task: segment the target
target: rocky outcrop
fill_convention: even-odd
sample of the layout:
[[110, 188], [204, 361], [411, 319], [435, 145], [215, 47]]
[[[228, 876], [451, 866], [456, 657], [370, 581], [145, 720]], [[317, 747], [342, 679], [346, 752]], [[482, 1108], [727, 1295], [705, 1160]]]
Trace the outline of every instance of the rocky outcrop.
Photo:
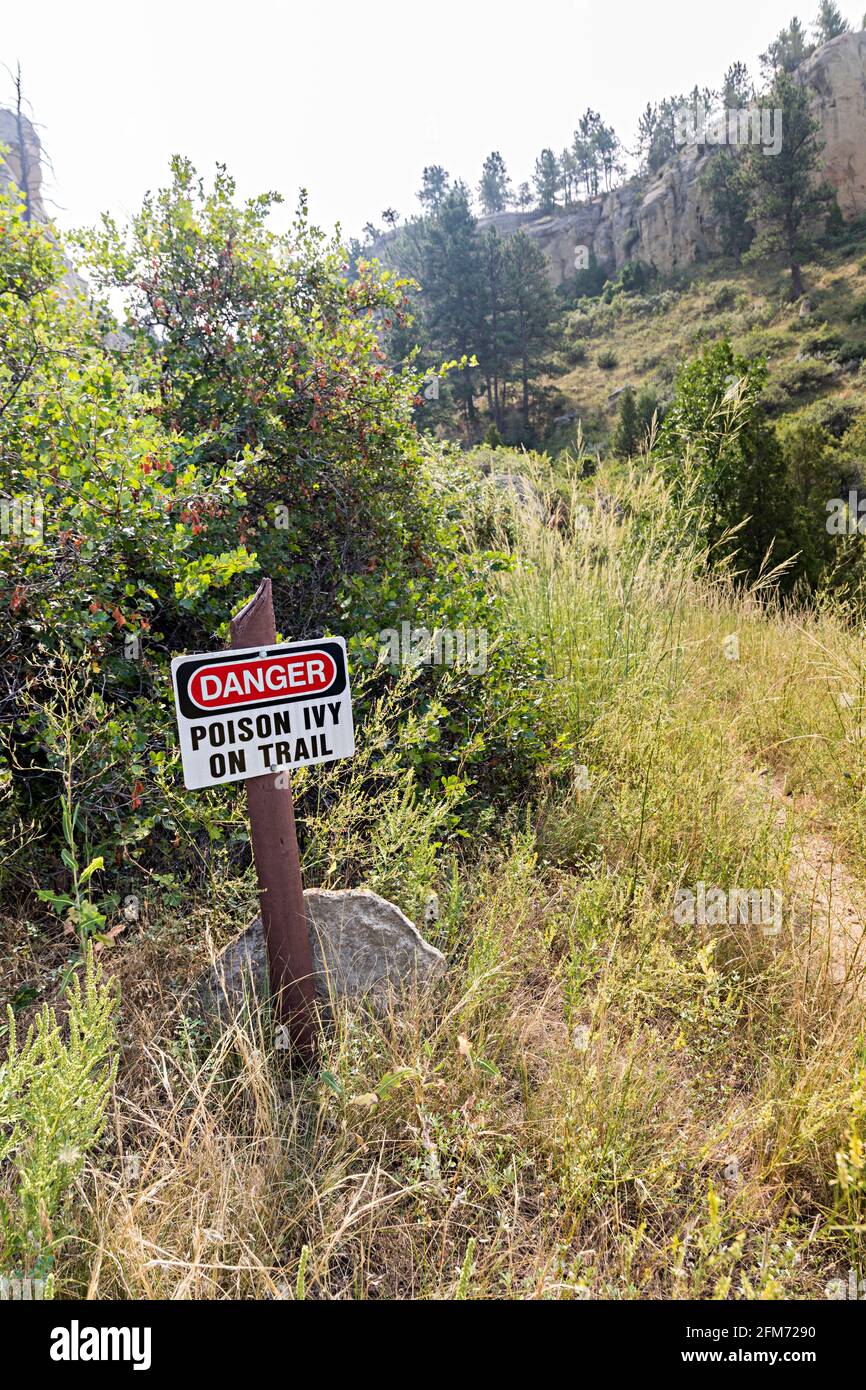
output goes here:
[[812, 92], [814, 110], [821, 124], [821, 137], [824, 143], [823, 160], [824, 175], [836, 192], [841, 212], [847, 220], [866, 210], [866, 32], [841, 36], [822, 47], [800, 67], [798, 77]]
[[[30, 220], [46, 225], [49, 221], [42, 194], [42, 149], [38, 134], [29, 118], [5, 108], [0, 108], [0, 188], [13, 184], [22, 193], [26, 191]], [[61, 293], [78, 296], [86, 294], [86, 285], [64, 255], [65, 272], [59, 283]], [[49, 226], [47, 235], [55, 244], [57, 239], [53, 228]]]
[[[575, 249], [585, 245], [609, 273], [617, 272], [627, 260], [639, 260], [667, 275], [721, 251], [718, 227], [701, 177], [713, 156], [689, 145], [650, 181], [635, 180], [566, 212], [542, 217], [535, 214], [504, 213], [481, 219], [482, 225], [494, 225], [507, 235], [519, 227], [539, 245], [547, 258], [552, 284], [558, 285], [575, 273]], [[841, 212], [846, 221], [866, 211], [866, 32], [843, 35], [822, 47], [798, 69], [798, 79], [809, 89], [823, 142], [822, 174], [836, 191]]]
[[39, 138], [30, 120], [24, 116], [0, 107], [0, 184], [14, 183], [19, 189], [27, 191], [33, 220], [43, 222], [48, 221], [42, 198], [42, 152]]

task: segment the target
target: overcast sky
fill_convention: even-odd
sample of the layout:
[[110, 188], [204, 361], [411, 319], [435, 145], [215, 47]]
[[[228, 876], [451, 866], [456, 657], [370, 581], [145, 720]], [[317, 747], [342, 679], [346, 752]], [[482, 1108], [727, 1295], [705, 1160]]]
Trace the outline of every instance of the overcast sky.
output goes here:
[[[329, 227], [339, 220], [349, 236], [390, 205], [403, 215], [417, 211], [415, 196], [424, 164], [439, 163], [474, 186], [486, 153], [500, 149], [515, 184], [530, 177], [536, 155], [545, 144], [561, 150], [586, 106], [597, 108], [627, 144], [633, 143], [638, 116], [645, 103], [694, 84], [718, 86], [725, 67], [740, 58], [757, 73], [757, 56], [791, 15], [795, 0], [725, 0], [719, 4], [696, 4], [694, 0], [511, 0], [459, 0], [274, 3], [270, 0], [150, 0], [144, 7], [119, 0], [38, 0], [40, 4], [5, 6], [0, 32], [0, 60], [10, 68], [20, 61], [27, 94], [55, 172], [46, 189], [58, 204], [54, 214], [63, 226], [93, 222], [103, 209], [122, 217], [138, 205], [143, 193], [163, 182], [171, 153], [188, 154], [203, 172], [222, 160], [236, 176], [242, 193], [278, 189], [292, 206], [299, 186], [309, 189], [313, 218]], [[10, 104], [11, 81], [0, 69], [0, 104]], [[799, 16], [811, 24], [819, 0], [809, 0]], [[861, 16], [841, 4], [852, 24]]]

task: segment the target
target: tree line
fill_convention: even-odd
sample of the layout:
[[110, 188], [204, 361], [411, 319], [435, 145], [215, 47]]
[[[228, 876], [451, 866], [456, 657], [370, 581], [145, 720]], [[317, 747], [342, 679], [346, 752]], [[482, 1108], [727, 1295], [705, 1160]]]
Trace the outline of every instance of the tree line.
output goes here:
[[[598, 112], [589, 107], [579, 119], [571, 141], [557, 154], [552, 147], [544, 147], [536, 158], [532, 178], [514, 185], [501, 152], [495, 149], [485, 158], [475, 192], [482, 215], [493, 215], [510, 210], [548, 214], [559, 208], [568, 209], [614, 187], [628, 173], [630, 159], [633, 172], [643, 177], [657, 173], [678, 151], [677, 115], [699, 103], [708, 111], [715, 108], [744, 109], [757, 100], [757, 89], [745, 64], [738, 61], [729, 66], [718, 89], [694, 85], [690, 91], [671, 94], [658, 102], [649, 102], [639, 116], [635, 147], [630, 149]], [[761, 87], [768, 88], [783, 74], [791, 73], [825, 43], [852, 30], [833, 0], [822, 0], [810, 31], [795, 15], [760, 56]], [[424, 168], [419, 198], [428, 211], [436, 208], [450, 184], [448, 173], [438, 164]], [[386, 229], [393, 231], [399, 223], [399, 213], [389, 206], [381, 215]], [[363, 230], [368, 243], [377, 240], [383, 232], [369, 221]], [[866, 15], [859, 26], [866, 29]]]
[[[558, 305], [549, 282], [544, 255], [535, 242], [522, 231], [504, 237], [494, 226], [480, 227], [473, 210], [470, 192], [463, 181], [451, 181], [445, 169], [425, 168], [419, 193], [422, 213], [405, 221], [381, 253], [382, 259], [399, 275], [411, 278], [424, 289], [415, 297], [413, 325], [389, 330], [389, 346], [394, 363], [408, 362], [416, 351], [421, 365], [436, 372], [443, 362], [459, 363], [441, 384], [441, 398], [456, 404], [470, 432], [478, 425], [477, 399], [486, 398], [488, 418], [497, 432], [525, 440], [529, 436], [536, 383], [553, 343]], [[352, 254], [362, 258], [364, 249], [356, 243]]]

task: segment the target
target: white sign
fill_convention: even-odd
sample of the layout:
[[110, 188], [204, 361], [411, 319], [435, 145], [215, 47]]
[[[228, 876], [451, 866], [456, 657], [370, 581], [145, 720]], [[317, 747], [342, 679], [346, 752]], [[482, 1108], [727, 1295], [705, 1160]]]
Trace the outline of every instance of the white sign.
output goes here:
[[176, 657], [171, 665], [185, 785], [192, 790], [352, 756], [355, 749], [346, 649], [342, 637], [313, 641]]

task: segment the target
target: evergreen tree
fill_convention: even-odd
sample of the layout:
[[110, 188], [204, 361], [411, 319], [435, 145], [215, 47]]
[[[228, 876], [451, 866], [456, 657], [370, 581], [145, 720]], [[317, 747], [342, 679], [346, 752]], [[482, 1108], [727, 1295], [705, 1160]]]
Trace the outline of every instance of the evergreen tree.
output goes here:
[[572, 149], [565, 148], [560, 154], [559, 163], [561, 182], [564, 204], [566, 208], [572, 206], [577, 189], [577, 166]]
[[532, 206], [533, 200], [532, 192], [528, 182], [524, 181], [519, 185], [517, 193], [517, 204], [521, 211], [526, 211]]
[[[486, 287], [476, 220], [471, 209], [469, 191], [461, 181], [449, 189], [437, 211], [428, 221], [423, 246], [423, 291], [425, 302], [425, 322], [433, 350], [442, 358], [470, 358], [483, 348], [486, 331]], [[476, 368], [468, 366], [454, 374], [452, 388], [455, 399], [462, 403], [468, 425], [473, 425], [477, 417], [474, 400], [477, 393]]]
[[638, 418], [641, 429], [641, 445], [651, 435], [654, 423], [659, 424], [661, 415], [658, 398], [651, 387], [646, 386], [641, 391], [637, 399], [636, 406]]
[[821, 0], [818, 14], [814, 26], [814, 31], [817, 44], [822, 45], [839, 36], [850, 31], [850, 25], [842, 16], [838, 6], [831, 0]]
[[723, 252], [738, 259], [749, 247], [755, 235], [749, 221], [749, 188], [746, 172], [746, 160], [727, 149], [720, 149], [714, 155], [708, 168], [702, 176], [701, 183], [709, 194], [712, 208], [719, 220]]
[[642, 433], [637, 408], [635, 394], [631, 386], [627, 386], [620, 397], [618, 421], [612, 443], [613, 451], [622, 458], [629, 458], [636, 454], [642, 439]]
[[505, 255], [505, 269], [509, 314], [509, 346], [512, 363], [521, 385], [521, 411], [527, 431], [530, 423], [530, 382], [532, 374], [541, 364], [552, 343], [556, 301], [549, 282], [545, 257], [536, 244], [519, 230], [507, 240]]
[[498, 151], [493, 151], [484, 161], [479, 189], [479, 196], [483, 212], [487, 214], [493, 214], [503, 211], [512, 198], [511, 186], [503, 158]]
[[747, 65], [738, 61], [731, 65], [727, 70], [724, 76], [721, 97], [725, 110], [740, 110], [748, 107], [753, 98], [753, 85], [750, 79]]
[[592, 197], [598, 192], [601, 163], [599, 147], [599, 134], [602, 124], [600, 115], [590, 108], [580, 117], [573, 141], [573, 153], [578, 172], [583, 184], [586, 198]]
[[621, 160], [621, 144], [612, 126], [608, 126], [602, 122], [597, 130], [596, 141], [596, 152], [604, 182], [605, 189], [609, 191], [613, 184], [614, 178], [624, 172], [624, 166]]
[[481, 253], [486, 301], [486, 330], [482, 351], [489, 413], [498, 428], [502, 428], [502, 376], [508, 350], [506, 259], [502, 240], [495, 228], [489, 226], [482, 237]]
[[540, 212], [547, 213], [551, 212], [556, 208], [558, 191], [560, 186], [560, 172], [557, 158], [551, 149], [545, 147], [536, 161], [535, 170], [533, 180], [537, 195]]
[[440, 206], [447, 192], [449, 185], [449, 175], [443, 167], [438, 165], [424, 167], [422, 174], [422, 186], [417, 195], [418, 199], [427, 212], [433, 212]]
[[760, 59], [763, 71], [771, 79], [781, 73], [792, 73], [814, 50], [814, 45], [808, 42], [806, 32], [799, 19], [795, 15], [787, 28], [783, 28]]
[[746, 176], [749, 183], [752, 219], [759, 229], [749, 255], [783, 253], [790, 270], [792, 297], [799, 298], [803, 293], [801, 261], [810, 248], [809, 230], [832, 206], [834, 195], [828, 185], [816, 181], [821, 145], [818, 137], [819, 123], [811, 110], [807, 91], [788, 72], [780, 72], [766, 97], [767, 104], [781, 111], [783, 136], [781, 151], [769, 158], [760, 146], [750, 145], [744, 154]]
[[680, 95], [674, 95], [657, 104], [648, 104], [639, 120], [638, 135], [641, 170], [646, 174], [654, 174], [677, 152], [677, 115], [690, 104], [687, 97]]

